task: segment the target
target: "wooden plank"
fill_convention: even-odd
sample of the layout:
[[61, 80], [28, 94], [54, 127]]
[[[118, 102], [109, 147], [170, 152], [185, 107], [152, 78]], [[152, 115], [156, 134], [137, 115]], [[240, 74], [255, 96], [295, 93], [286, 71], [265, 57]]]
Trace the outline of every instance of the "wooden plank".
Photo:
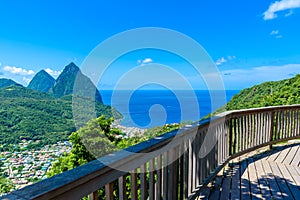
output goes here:
[[230, 196], [230, 191], [231, 181], [230, 174], [227, 174], [230, 172], [226, 171], [225, 171], [223, 180], [221, 188], [222, 188], [220, 198], [220, 200], [228, 200]]
[[270, 162], [273, 161], [275, 161], [278, 156], [279, 156], [280, 152], [281, 151], [272, 151], [267, 160]]
[[105, 185], [105, 192], [106, 200], [113, 200], [114, 199], [113, 194], [114, 188], [113, 187], [113, 183], [108, 183], [110, 184]]
[[122, 176], [118, 179], [119, 193], [119, 199], [123, 199], [125, 200], [127, 199], [126, 192], [126, 176]]
[[189, 178], [189, 170], [188, 172], [189, 168], [189, 141], [185, 141], [184, 143], [185, 151], [183, 157], [184, 161], [183, 162], [184, 167], [183, 172], [183, 199], [187, 199], [189, 194], [189, 188], [188, 190], [189, 184], [188, 180]]
[[168, 188], [169, 186], [168, 193], [168, 198], [173, 200], [177, 200], [178, 198], [178, 162], [177, 158], [178, 156], [178, 152], [179, 148], [177, 147], [174, 148], [170, 150], [170, 154], [171, 162], [172, 162], [168, 167], [169, 179], [168, 183], [169, 181]]
[[249, 136], [250, 138], [249, 131], [249, 120], [248, 116], [245, 116], [245, 139], [244, 137], [246, 144], [246, 149], [248, 149], [250, 147], [249, 142]]
[[292, 148], [289, 147], [285, 148], [283, 150], [279, 151], [279, 154], [276, 159], [275, 162], [283, 163], [283, 162], [289, 153], [291, 149]]
[[241, 199], [241, 188], [240, 171], [240, 163], [238, 163], [240, 162], [236, 163], [232, 170], [232, 175], [231, 192], [231, 200], [237, 200]]
[[300, 147], [300, 145], [294, 145], [296, 146], [292, 146], [289, 152], [289, 154], [288, 154], [283, 162], [284, 163], [290, 165], [292, 162], [294, 158], [297, 153], [297, 152]]
[[141, 200], [146, 200], [147, 198], [147, 183], [146, 176], [147, 168], [146, 164], [142, 164], [144, 165], [141, 165], [140, 169], [141, 171], [140, 176], [141, 186], [140, 190], [141, 188]]
[[179, 182], [182, 184], [179, 184], [179, 194], [180, 200], [182, 200], [184, 197], [184, 187], [185, 183], [183, 182], [185, 182], [184, 175], [184, 151], [185, 153], [184, 140], [183, 142], [180, 146], [180, 150], [179, 167]]
[[89, 195], [89, 200], [99, 200], [98, 194], [98, 190], [94, 192]]
[[292, 177], [294, 181], [300, 190], [300, 175], [296, 169], [295, 168], [297, 167], [293, 166], [289, 165], [291, 166], [287, 167], [288, 170]]
[[299, 166], [300, 162], [299, 164], [300, 160], [300, 145], [291, 163], [291, 165], [298, 166]]
[[269, 165], [269, 163], [267, 160], [263, 162], [262, 161], [262, 165], [266, 174], [266, 179], [270, 187], [271, 192], [273, 200], [274, 199], [281, 199], [279, 200], [283, 199], [282, 194], [281, 196], [281, 192], [277, 183], [274, 176], [272, 171]]
[[241, 162], [241, 167], [240, 165], [241, 169], [241, 199], [246, 200], [251, 200], [250, 191], [249, 179], [249, 175], [247, 169], [247, 161], [245, 160]]
[[133, 200], [137, 200], [138, 198], [138, 193], [137, 178], [137, 170], [133, 170], [130, 174], [131, 180], [131, 199]]
[[215, 200], [220, 198], [221, 191], [221, 187], [223, 179], [221, 176], [217, 176], [214, 181], [213, 185], [213, 189], [211, 193], [210, 194], [209, 199], [211, 200]]
[[159, 200], [162, 198], [162, 166], [163, 168], [162, 163], [162, 155], [159, 155], [157, 158], [156, 173], [157, 173], [156, 188], [156, 199], [160, 199]]
[[[283, 177], [289, 188], [295, 200], [296, 199], [300, 197], [300, 191], [298, 187], [297, 183], [292, 177], [288, 170], [286, 165], [282, 164], [277, 164], [279, 169], [280, 170], [282, 175], [283, 175]], [[288, 166], [291, 167], [293, 166]]]
[[149, 165], [149, 200], [154, 200], [155, 196], [155, 184], [154, 173], [155, 167], [154, 169], [155, 159], [151, 159], [153, 160], [150, 160]]
[[243, 118], [241, 116], [238, 121], [239, 135], [240, 140], [239, 141], [240, 146], [241, 150], [242, 150], [246, 149], [244, 147], [243, 141], [244, 141], [243, 133], [242, 122]]
[[249, 178], [251, 190], [251, 196], [252, 200], [260, 199], [261, 198], [261, 194], [259, 186], [258, 180], [254, 163], [253, 158], [249, 158], [248, 161], [248, 168]]
[[235, 154], [234, 153], [234, 149], [233, 151], [234, 145], [233, 139], [234, 140], [233, 136], [234, 138], [233, 134], [234, 136], [233, 129], [232, 120], [230, 119], [226, 122], [228, 122], [229, 132], [229, 147], [228, 145], [229, 149], [229, 155]]
[[268, 200], [272, 200], [271, 196], [271, 192], [269, 187], [268, 182], [266, 179], [266, 176], [262, 166], [262, 160], [260, 159], [258, 160], [256, 160], [255, 163], [254, 162], [257, 172], [258, 179], [259, 183], [259, 187], [262, 195], [262, 198]]
[[295, 168], [299, 175], [300, 175], [300, 167], [296, 167], [295, 165]]
[[269, 163], [275, 177], [282, 194], [283, 197], [286, 198], [293, 199], [292, 196], [292, 194], [284, 178], [284, 175], [282, 175], [276, 163], [272, 162]]
[[163, 200], [167, 200], [168, 198], [168, 174], [169, 176], [168, 171], [168, 154], [169, 156], [168, 152], [165, 152], [163, 158], [163, 178], [162, 176], [163, 182], [162, 190], [163, 194]]

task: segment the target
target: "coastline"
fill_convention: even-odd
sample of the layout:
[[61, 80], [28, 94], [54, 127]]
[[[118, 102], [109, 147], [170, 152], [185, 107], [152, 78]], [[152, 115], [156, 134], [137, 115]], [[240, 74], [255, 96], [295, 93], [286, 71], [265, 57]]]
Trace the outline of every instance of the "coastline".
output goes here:
[[111, 126], [114, 128], [117, 128], [121, 130], [124, 135], [123, 137], [126, 138], [128, 138], [136, 136], [140, 136], [144, 134], [148, 129], [144, 129], [136, 127], [124, 126], [120, 124], [121, 121], [119, 120], [114, 122], [113, 122]]

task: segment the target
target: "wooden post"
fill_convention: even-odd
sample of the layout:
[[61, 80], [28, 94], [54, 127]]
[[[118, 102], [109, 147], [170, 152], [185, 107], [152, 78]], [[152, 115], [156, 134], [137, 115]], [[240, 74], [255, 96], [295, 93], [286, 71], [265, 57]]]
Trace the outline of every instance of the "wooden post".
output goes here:
[[[274, 115], [275, 115], [274, 111], [271, 111], [271, 114], [270, 121], [271, 119], [270, 124], [270, 140], [269, 138], [270, 142], [273, 140], [274, 128]], [[272, 145], [270, 145], [269, 148], [272, 149]]]
[[233, 141], [233, 134], [232, 125], [232, 121], [231, 120], [233, 119], [230, 119], [228, 120], [229, 124], [229, 147], [228, 145], [229, 149], [229, 155], [230, 157], [233, 153], [233, 147], [232, 149]]

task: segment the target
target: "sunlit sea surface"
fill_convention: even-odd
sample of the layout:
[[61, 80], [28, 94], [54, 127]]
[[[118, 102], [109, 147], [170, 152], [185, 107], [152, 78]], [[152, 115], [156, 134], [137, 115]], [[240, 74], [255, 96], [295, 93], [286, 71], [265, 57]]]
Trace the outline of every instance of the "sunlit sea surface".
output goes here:
[[133, 92], [126, 90], [119, 91], [103, 90], [101, 92], [104, 104], [111, 105], [117, 109], [124, 117], [120, 125], [143, 128], [148, 128], [163, 125], [167, 123], [178, 123], [182, 121], [196, 121], [205, 116], [213, 111], [212, 109], [221, 107], [232, 98], [232, 96], [238, 93], [238, 90], [228, 90], [224, 92], [220, 91], [215, 91], [211, 94], [208, 90], [186, 91], [153, 90], [137, 90]]

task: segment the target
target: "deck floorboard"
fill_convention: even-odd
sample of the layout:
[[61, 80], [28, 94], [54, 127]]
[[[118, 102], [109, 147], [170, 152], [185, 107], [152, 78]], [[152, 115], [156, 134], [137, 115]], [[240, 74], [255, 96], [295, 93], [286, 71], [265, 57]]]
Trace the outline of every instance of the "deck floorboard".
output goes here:
[[297, 200], [300, 196], [300, 143], [299, 140], [293, 143], [283, 144], [276, 146], [271, 150], [267, 150], [263, 151], [259, 150], [256, 154], [252, 152], [246, 156], [244, 155], [234, 160], [225, 168], [221, 171], [213, 182], [209, 186], [209, 199], [230, 199], [234, 200], [241, 199], [249, 200], [260, 199], [286, 199]]

